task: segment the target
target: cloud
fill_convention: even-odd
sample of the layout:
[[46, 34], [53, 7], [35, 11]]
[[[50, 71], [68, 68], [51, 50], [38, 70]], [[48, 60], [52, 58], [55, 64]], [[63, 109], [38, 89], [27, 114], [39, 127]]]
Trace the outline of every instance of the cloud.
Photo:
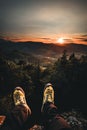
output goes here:
[[51, 38], [41, 38], [39, 39], [47, 40], [51, 40]]
[[78, 34], [80, 35], [75, 35], [73, 36], [74, 42], [75, 44], [75, 42], [81, 44], [87, 44], [87, 35], [85, 34]]
[[78, 35], [75, 39], [83, 41], [87, 41], [87, 35], [85, 34], [81, 35], [80, 34], [78, 38]]
[[64, 38], [65, 42], [68, 43], [73, 43], [73, 39], [71, 38]]
[[86, 33], [87, 31], [87, 8], [86, 10], [87, 1], [85, 0], [61, 0], [43, 0], [45, 1], [35, 0], [8, 0], [8, 3], [7, 0], [1, 0], [0, 3], [0, 30], [2, 33], [6, 33], [30, 35], [34, 35], [39, 36], [46, 37], [47, 34], [52, 35], [60, 33], [82, 33]]
[[82, 35], [82, 37], [87, 37], [87, 34], [83, 34], [85, 35]]
[[85, 41], [86, 42], [87, 42], [87, 38], [83, 40]]

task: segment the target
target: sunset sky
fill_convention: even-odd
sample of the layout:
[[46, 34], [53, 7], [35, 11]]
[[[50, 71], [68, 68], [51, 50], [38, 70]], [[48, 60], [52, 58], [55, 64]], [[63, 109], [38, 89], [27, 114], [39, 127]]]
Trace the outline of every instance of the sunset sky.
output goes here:
[[57, 43], [59, 38], [63, 38], [65, 43], [82, 43], [87, 44], [87, 0], [0, 0], [0, 37], [16, 41], [38, 41], [50, 43]]

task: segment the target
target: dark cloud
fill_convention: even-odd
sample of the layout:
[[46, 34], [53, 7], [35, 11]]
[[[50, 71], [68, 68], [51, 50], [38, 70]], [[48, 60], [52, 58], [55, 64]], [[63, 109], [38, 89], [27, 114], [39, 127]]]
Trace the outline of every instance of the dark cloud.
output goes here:
[[72, 39], [64, 38], [64, 40], [68, 43], [73, 43], [73, 40]]
[[85, 41], [86, 38], [84, 37], [77, 37], [79, 38], [74, 38], [78, 40]]
[[87, 38], [83, 40], [85, 41], [86, 42], [87, 42]]
[[51, 38], [41, 38], [39, 39], [47, 40], [51, 40]]
[[78, 42], [85, 43], [86, 45], [87, 41], [87, 35], [86, 34], [84, 35], [80, 35], [76, 37], [75, 36], [75, 40], [80, 41]]
[[82, 35], [82, 37], [87, 37], [87, 34], [83, 34], [85, 35]]
[[87, 42], [87, 38], [79, 38], [77, 39], [85, 42]]

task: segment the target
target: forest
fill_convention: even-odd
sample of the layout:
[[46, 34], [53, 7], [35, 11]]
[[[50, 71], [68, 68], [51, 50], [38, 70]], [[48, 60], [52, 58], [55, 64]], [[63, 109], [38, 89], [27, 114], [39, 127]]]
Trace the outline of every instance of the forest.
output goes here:
[[24, 89], [26, 96], [27, 101], [33, 112], [33, 116], [35, 123], [41, 122], [40, 117], [41, 119], [41, 113], [40, 113], [42, 102], [43, 95], [43, 91], [45, 84], [49, 82], [53, 84], [53, 86], [55, 93], [55, 103], [58, 107], [59, 113], [67, 112], [73, 110], [77, 111], [82, 114], [85, 119], [87, 119], [87, 107], [86, 103], [87, 95], [87, 55], [82, 55], [78, 58], [73, 52], [70, 56], [67, 55], [67, 51], [65, 49], [61, 57], [57, 59], [55, 63], [49, 64], [45, 67], [41, 65], [43, 64], [38, 60], [33, 63], [29, 62], [27, 63], [23, 61], [22, 60], [16, 63], [16, 62], [8, 58], [0, 53], [0, 114], [6, 114], [12, 110], [14, 106], [12, 94], [14, 89], [16, 86], [20, 86]]

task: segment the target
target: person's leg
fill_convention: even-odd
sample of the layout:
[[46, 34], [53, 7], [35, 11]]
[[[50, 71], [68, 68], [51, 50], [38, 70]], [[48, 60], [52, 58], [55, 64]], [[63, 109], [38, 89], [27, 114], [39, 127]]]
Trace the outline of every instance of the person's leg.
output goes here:
[[22, 129], [24, 124], [29, 116], [31, 115], [31, 111], [29, 107], [26, 102], [25, 95], [25, 94], [22, 88], [18, 87], [16, 87], [14, 91], [13, 96], [15, 107], [6, 117], [4, 124], [2, 125], [2, 129], [0, 130], [21, 130]]
[[58, 114], [57, 109], [57, 108], [54, 104], [54, 91], [52, 86], [53, 85], [49, 83], [45, 86], [43, 96], [43, 100], [42, 109], [41, 109], [44, 119], [44, 124], [45, 130], [71, 130], [70, 126], [69, 126], [65, 120]]

